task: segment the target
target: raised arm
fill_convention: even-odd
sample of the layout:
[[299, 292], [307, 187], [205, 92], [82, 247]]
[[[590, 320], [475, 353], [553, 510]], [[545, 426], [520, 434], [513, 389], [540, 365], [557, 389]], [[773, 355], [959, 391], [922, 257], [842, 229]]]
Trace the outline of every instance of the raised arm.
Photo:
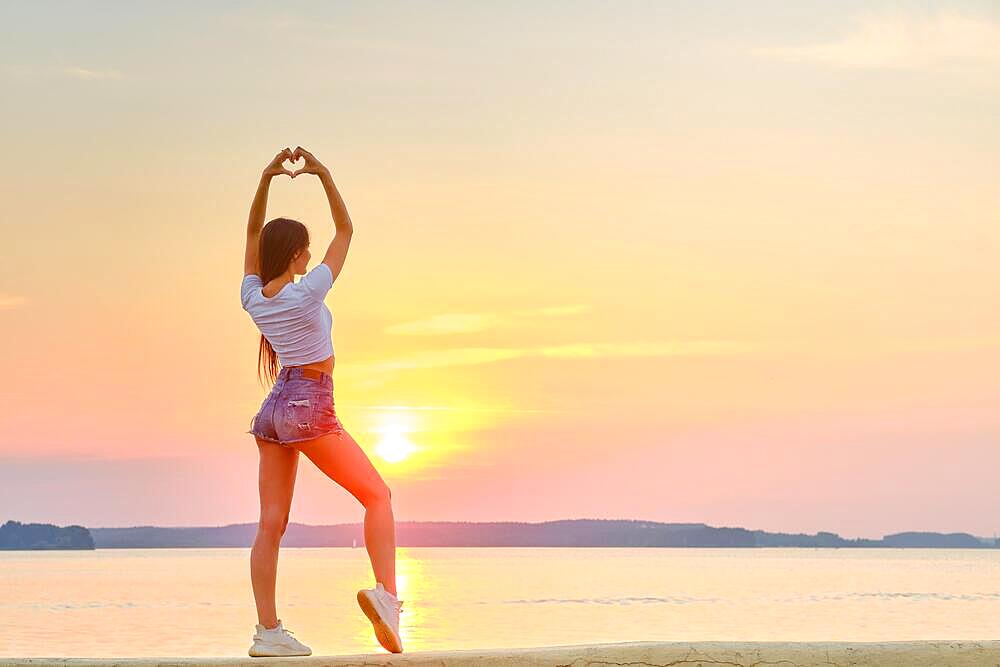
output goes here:
[[259, 238], [265, 220], [270, 181], [276, 175], [283, 173], [293, 177], [292, 173], [283, 167], [283, 162], [287, 160], [295, 161], [289, 148], [285, 148], [275, 156], [262, 173], [250, 210], [247, 228], [247, 235], [245, 255], [245, 275], [260, 273], [259, 260]]
[[299, 146], [294, 151], [291, 160], [296, 162], [301, 156], [305, 161], [305, 166], [291, 174], [293, 178], [300, 173], [308, 173], [317, 175], [320, 179], [327, 196], [336, 231], [335, 235], [328, 248], [322, 262], [328, 265], [335, 281], [344, 265], [353, 233], [353, 226], [345, 204], [336, 186], [328, 169], [323, 165], [307, 150]]

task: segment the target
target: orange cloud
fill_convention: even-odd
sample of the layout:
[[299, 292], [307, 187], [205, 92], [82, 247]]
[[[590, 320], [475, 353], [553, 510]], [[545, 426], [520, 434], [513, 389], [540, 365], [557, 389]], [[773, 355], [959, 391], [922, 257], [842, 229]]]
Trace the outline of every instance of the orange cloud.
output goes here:
[[516, 325], [526, 319], [542, 317], [558, 317], [579, 314], [588, 308], [584, 304], [544, 307], [514, 310], [509, 316], [494, 312], [470, 313], [445, 313], [422, 319], [390, 326], [385, 329], [386, 333], [396, 335], [443, 335], [480, 332], [503, 325]]

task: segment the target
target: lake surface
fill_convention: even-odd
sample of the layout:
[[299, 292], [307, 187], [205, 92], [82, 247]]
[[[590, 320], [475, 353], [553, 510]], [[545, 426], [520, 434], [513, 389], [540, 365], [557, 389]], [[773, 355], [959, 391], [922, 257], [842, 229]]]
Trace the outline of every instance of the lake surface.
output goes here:
[[[401, 548], [397, 550], [398, 595], [404, 601], [401, 628], [405, 651], [513, 647], [648, 640], [683, 641], [723, 640], [852, 641], [940, 639], [997, 639], [1000, 633], [1000, 549], [783, 549], [569, 548]], [[0, 657], [246, 656], [257, 618], [249, 579], [249, 549], [102, 549], [94, 551], [0, 551]], [[278, 617], [317, 655], [383, 652], [354, 598], [358, 588], [375, 586], [366, 550], [361, 548], [281, 548], [278, 573]]]

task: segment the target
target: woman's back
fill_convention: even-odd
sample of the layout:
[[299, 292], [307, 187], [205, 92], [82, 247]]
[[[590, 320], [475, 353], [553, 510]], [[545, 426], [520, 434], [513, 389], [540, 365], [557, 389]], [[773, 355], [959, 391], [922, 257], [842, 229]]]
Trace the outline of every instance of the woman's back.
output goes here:
[[242, 305], [275, 351], [282, 366], [307, 364], [323, 360], [333, 356], [332, 332], [332, 314], [325, 304], [324, 299], [333, 283], [332, 271], [326, 263], [321, 262], [296, 282], [288, 282], [275, 296], [267, 297], [262, 292], [263, 283], [261, 277], [255, 274], [246, 274], [241, 285], [241, 297]]

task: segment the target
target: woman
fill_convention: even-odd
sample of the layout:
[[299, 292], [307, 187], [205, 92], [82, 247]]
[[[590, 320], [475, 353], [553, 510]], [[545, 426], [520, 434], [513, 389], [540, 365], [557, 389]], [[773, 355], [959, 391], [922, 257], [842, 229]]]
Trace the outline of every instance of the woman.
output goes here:
[[[332, 315], [323, 300], [343, 267], [353, 232], [352, 222], [328, 169], [308, 151], [298, 146], [294, 152], [287, 148], [279, 152], [263, 172], [250, 210], [241, 297], [242, 304], [261, 332], [257, 377], [262, 367], [274, 385], [252, 422], [250, 433], [255, 435], [259, 451], [260, 522], [251, 553], [251, 579], [259, 618], [249, 656], [310, 655], [312, 650], [292, 636], [277, 617], [275, 603], [276, 569], [280, 541], [287, 525], [300, 450], [329, 477], [345, 488], [365, 506], [364, 539], [376, 580], [375, 588], [358, 591], [357, 600], [371, 622], [380, 645], [394, 653], [403, 652], [398, 627], [402, 601], [396, 598], [394, 521], [390, 490], [358, 444], [344, 429], [334, 410], [333, 377]], [[306, 272], [310, 258], [308, 230], [301, 222], [280, 217], [263, 224], [270, 180], [284, 173], [293, 178], [301, 173], [317, 175], [326, 192], [337, 231], [320, 264]], [[295, 162], [304, 158], [304, 167], [292, 173], [282, 166], [286, 160]], [[294, 283], [295, 274], [304, 275]]]

